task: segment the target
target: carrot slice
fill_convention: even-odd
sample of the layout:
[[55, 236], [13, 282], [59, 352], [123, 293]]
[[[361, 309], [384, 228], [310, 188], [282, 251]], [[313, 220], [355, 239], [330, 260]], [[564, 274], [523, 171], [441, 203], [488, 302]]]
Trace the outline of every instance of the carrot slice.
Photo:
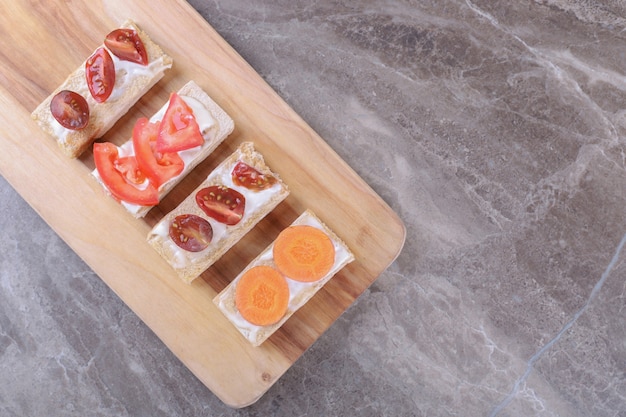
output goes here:
[[289, 301], [289, 288], [285, 277], [277, 270], [269, 266], [262, 265], [251, 268], [242, 275], [237, 284], [235, 291], [235, 303], [237, 308], [244, 319], [255, 325], [264, 326], [273, 324], [277, 322], [283, 317], [287, 310]]
[[335, 263], [335, 250], [331, 239], [321, 230], [312, 226], [299, 225], [288, 227], [281, 232], [274, 243], [273, 250], [274, 261], [277, 267], [283, 274], [292, 279], [303, 282], [314, 282], [325, 276]]

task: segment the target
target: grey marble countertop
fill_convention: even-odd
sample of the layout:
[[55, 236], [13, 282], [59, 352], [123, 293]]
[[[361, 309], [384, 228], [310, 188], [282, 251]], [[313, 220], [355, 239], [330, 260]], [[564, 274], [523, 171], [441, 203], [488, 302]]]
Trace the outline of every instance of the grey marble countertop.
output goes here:
[[191, 4], [399, 215], [407, 227], [407, 244], [397, 260], [255, 405], [237, 411], [224, 406], [105, 285], [4, 181], [0, 179], [0, 406], [0, 416], [578, 416], [626, 416], [626, 266], [622, 247], [626, 230], [626, 7], [621, 0], [545, 0], [537, 1], [471, 0], [291, 1], [191, 0]]

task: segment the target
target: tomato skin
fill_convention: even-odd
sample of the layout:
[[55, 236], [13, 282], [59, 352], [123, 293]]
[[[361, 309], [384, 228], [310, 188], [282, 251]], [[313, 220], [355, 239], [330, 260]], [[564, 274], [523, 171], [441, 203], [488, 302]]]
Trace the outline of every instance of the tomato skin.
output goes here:
[[148, 62], [147, 52], [141, 39], [135, 30], [130, 28], [120, 28], [112, 31], [105, 37], [104, 44], [110, 51], [120, 59], [140, 64], [146, 66]]
[[184, 162], [177, 153], [160, 153], [156, 151], [156, 144], [159, 128], [159, 123], [152, 123], [146, 118], [141, 118], [136, 121], [133, 131], [132, 137], [135, 156], [139, 167], [157, 188], [172, 178], [180, 174], [184, 168]]
[[92, 56], [88, 58], [85, 64], [85, 74], [88, 87], [91, 94], [95, 101], [99, 103], [105, 102], [110, 96], [113, 90], [115, 82], [115, 68], [113, 60], [108, 52], [103, 46], [96, 50]]
[[245, 198], [242, 194], [235, 190], [225, 186], [214, 185], [202, 189], [197, 192], [195, 198], [198, 205], [206, 214], [221, 223], [228, 225], [235, 225], [242, 219], [245, 208]]
[[84, 128], [88, 125], [90, 112], [88, 103], [82, 95], [70, 90], [62, 90], [53, 97], [50, 103], [50, 111], [54, 118], [64, 127], [71, 130], [79, 130]]
[[142, 190], [138, 188], [129, 181], [126, 172], [120, 172], [116, 166], [121, 166], [116, 162], [120, 160], [117, 146], [108, 142], [103, 143], [94, 143], [93, 147], [94, 161], [98, 172], [103, 182], [111, 194], [117, 199], [128, 203], [146, 206], [152, 206], [158, 204], [159, 200], [159, 196], [156, 187], [149, 183], [146, 188]]
[[231, 175], [234, 184], [241, 186], [254, 191], [260, 191], [269, 188], [277, 182], [276, 178], [271, 175], [267, 175], [260, 172], [254, 168], [243, 162], [239, 161], [232, 170]]
[[139, 185], [145, 181], [147, 177], [139, 167], [136, 158], [132, 156], [118, 157], [114, 162], [114, 166], [116, 170], [120, 172], [128, 182]]
[[172, 152], [177, 152], [199, 146], [204, 143], [204, 139], [202, 135], [198, 124], [191, 108], [175, 91], [170, 96], [167, 109], [162, 119], [156, 145], [156, 150], [161, 153]]
[[196, 215], [190, 214], [183, 214], [176, 217], [170, 224], [169, 235], [176, 245], [187, 251], [194, 252], [199, 252], [207, 248], [213, 237], [213, 229], [208, 221]]

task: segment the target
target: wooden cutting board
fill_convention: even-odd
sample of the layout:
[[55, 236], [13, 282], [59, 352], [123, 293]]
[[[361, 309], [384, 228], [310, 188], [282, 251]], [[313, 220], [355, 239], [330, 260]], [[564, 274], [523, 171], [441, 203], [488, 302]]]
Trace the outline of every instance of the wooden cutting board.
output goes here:
[[[215, 31], [195, 10], [182, 0], [112, 0], [106, 1], [38, 0], [11, 0], [0, 4], [0, 108], [0, 173], [65, 241], [158, 336], [196, 376], [226, 404], [240, 408], [256, 401], [395, 259], [405, 240], [405, 226], [383, 200], [311, 129]], [[136, 21], [175, 60], [172, 70], [102, 139], [121, 144], [129, 138], [135, 119], [153, 114], [176, 89], [192, 78], [235, 119], [235, 133], [143, 219], [136, 220], [105, 194], [90, 174], [94, 164], [90, 151], [75, 161], [64, 157], [52, 139], [41, 132], [30, 118], [30, 112], [100, 45], [105, 34], [129, 17]], [[280, 174], [291, 189], [291, 195], [238, 244], [191, 285], [184, 284], [144, 240], [153, 224], [188, 195], [224, 157], [230, 154], [243, 141], [253, 141], [271, 168]], [[313, 210], [348, 244], [357, 260], [345, 268], [260, 348], [250, 346], [212, 304], [212, 298], [307, 207]]]

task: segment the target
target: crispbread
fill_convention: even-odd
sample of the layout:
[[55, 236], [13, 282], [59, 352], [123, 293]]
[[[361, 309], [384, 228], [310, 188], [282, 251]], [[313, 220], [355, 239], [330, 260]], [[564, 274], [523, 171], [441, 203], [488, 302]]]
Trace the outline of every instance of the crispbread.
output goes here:
[[[130, 28], [136, 30], [146, 49], [150, 71], [140, 71], [129, 78], [128, 74], [124, 76], [116, 70], [116, 81], [113, 94], [103, 103], [96, 102], [89, 92], [85, 79], [85, 61], [54, 91], [32, 112], [31, 117], [35, 120], [42, 130], [54, 138], [61, 149], [68, 157], [75, 158], [84, 152], [96, 138], [100, 137], [114, 125], [147, 91], [163, 77], [165, 70], [171, 67], [173, 62], [172, 58], [164, 53], [160, 46], [153, 42], [148, 35], [131, 20], [127, 20], [119, 27]], [[88, 125], [80, 130], [69, 130], [64, 128], [55, 120], [50, 111], [50, 104], [53, 97], [61, 90], [71, 90], [80, 94], [86, 99], [90, 109], [90, 117]]]
[[[175, 270], [179, 277], [186, 283], [190, 283], [215, 262], [234, 245], [264, 217], [269, 213], [283, 200], [288, 196], [289, 192], [288, 186], [281, 181], [279, 175], [271, 171], [265, 163], [262, 155], [254, 149], [254, 145], [250, 142], [243, 142], [235, 152], [228, 157], [208, 175], [206, 179], [177, 207], [161, 219], [148, 234], [147, 241]], [[259, 205], [251, 209], [249, 203], [241, 221], [233, 226], [226, 226], [207, 216], [198, 206], [195, 200], [196, 193], [202, 189], [212, 185], [225, 185], [234, 189], [245, 195], [248, 203], [251, 198], [259, 199]], [[214, 237], [208, 248], [200, 252], [194, 253], [178, 248], [169, 236], [169, 225], [174, 218], [182, 214], [193, 214], [208, 220], [214, 231]], [[230, 183], [228, 179], [233, 168], [238, 161], [242, 161], [264, 174], [273, 176], [278, 180], [271, 188], [261, 191], [255, 192]], [[218, 230], [223, 230], [223, 235], [218, 237]]]
[[[193, 81], [189, 81], [179, 89], [177, 93], [182, 97], [190, 97], [201, 103], [210, 113], [216, 123], [208, 130], [201, 133], [205, 139], [204, 143], [193, 158], [186, 163], [183, 172], [170, 180], [159, 187], [159, 198], [162, 198], [173, 188], [193, 169], [211, 153], [215, 150], [220, 143], [234, 130], [234, 121], [198, 84]], [[138, 206], [122, 202], [122, 203], [133, 216], [139, 218], [144, 216], [153, 206]], [[92, 173], [106, 190], [106, 186], [101, 181], [96, 168]], [[132, 137], [122, 147], [132, 148]], [[157, 112], [153, 118], [162, 113], [169, 103], [165, 103], [160, 111]]]
[[327, 274], [318, 281], [305, 283], [295, 281], [286, 276], [290, 290], [290, 299], [288, 308], [286, 313], [277, 323], [266, 326], [257, 326], [246, 321], [236, 308], [235, 297], [237, 283], [244, 273], [255, 266], [264, 265], [276, 268], [272, 254], [274, 242], [271, 244], [248, 265], [242, 271], [228, 286], [215, 297], [213, 301], [226, 317], [253, 346], [259, 346], [277, 330], [300, 308], [312, 297], [340, 270], [355, 259], [353, 254], [344, 242], [310, 210], [306, 210], [290, 225], [308, 225], [319, 228], [328, 235], [335, 247], [335, 264]]

